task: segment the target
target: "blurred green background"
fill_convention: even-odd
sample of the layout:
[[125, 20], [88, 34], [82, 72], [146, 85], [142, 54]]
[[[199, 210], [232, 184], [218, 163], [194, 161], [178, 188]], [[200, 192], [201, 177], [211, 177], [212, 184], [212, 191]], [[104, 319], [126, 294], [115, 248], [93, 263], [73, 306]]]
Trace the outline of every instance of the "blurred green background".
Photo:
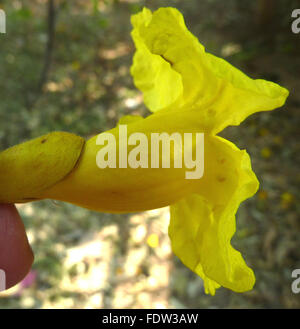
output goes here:
[[183, 13], [188, 27], [199, 39], [209, 52], [224, 58], [254, 78], [262, 78], [274, 81], [288, 88], [291, 94], [285, 106], [272, 112], [253, 115], [240, 126], [228, 128], [221, 134], [242, 148], [246, 148], [251, 156], [253, 167], [261, 183], [259, 192], [240, 206], [237, 217], [237, 232], [233, 239], [234, 246], [241, 251], [247, 262], [255, 271], [257, 282], [252, 292], [240, 294], [221, 288], [213, 298], [204, 294], [202, 280], [183, 266], [171, 252], [167, 231], [169, 216], [167, 208], [138, 214], [116, 215], [97, 213], [59, 202], [47, 201], [18, 205], [35, 255], [34, 268], [23, 283], [0, 295], [0, 308], [246, 308], [300, 308], [300, 296], [291, 292], [291, 270], [300, 267], [299, 175], [300, 36], [291, 32], [292, 10], [300, 7], [298, 0], [188, 0], [184, 1], [94, 0], [55, 1], [46, 0], [0, 1], [0, 7], [7, 13], [7, 34], [0, 34], [0, 150], [12, 145], [54, 130], [70, 131], [87, 138], [115, 126], [119, 118], [128, 113], [147, 115], [148, 111], [143, 104], [141, 94], [134, 86], [129, 71], [134, 50], [130, 35], [130, 16], [146, 6], [153, 10], [163, 6], [174, 6]]

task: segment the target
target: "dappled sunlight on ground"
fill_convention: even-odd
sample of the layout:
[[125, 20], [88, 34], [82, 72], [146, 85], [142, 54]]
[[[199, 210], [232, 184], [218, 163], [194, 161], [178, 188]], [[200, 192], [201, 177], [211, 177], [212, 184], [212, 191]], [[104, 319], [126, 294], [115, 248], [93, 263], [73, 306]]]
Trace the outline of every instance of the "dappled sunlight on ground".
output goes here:
[[[171, 306], [169, 302], [170, 288], [169, 278], [172, 265], [170, 242], [167, 233], [169, 221], [169, 208], [155, 210], [133, 215], [129, 218], [128, 241], [123, 241], [126, 249], [126, 253], [117, 247], [123, 238], [119, 233], [117, 224], [108, 225], [96, 233], [82, 233], [80, 240], [76, 246], [69, 248], [65, 248], [62, 266], [65, 274], [60, 280], [58, 288], [67, 295], [80, 294], [81, 298], [79, 305], [74, 298], [59, 298], [56, 302], [46, 298], [39, 307], [44, 308], [59, 308], [70, 307], [93, 308], [167, 308]], [[34, 271], [35, 275], [26, 287], [22, 288], [22, 283], [2, 294], [2, 298], [22, 295], [23, 289], [38, 289], [39, 273]], [[24, 205], [18, 205], [18, 209], [29, 215], [34, 215], [34, 208], [29, 204]], [[24, 297], [23, 303], [31, 307], [30, 297]], [[34, 236], [29, 229], [29, 241], [34, 244]]]

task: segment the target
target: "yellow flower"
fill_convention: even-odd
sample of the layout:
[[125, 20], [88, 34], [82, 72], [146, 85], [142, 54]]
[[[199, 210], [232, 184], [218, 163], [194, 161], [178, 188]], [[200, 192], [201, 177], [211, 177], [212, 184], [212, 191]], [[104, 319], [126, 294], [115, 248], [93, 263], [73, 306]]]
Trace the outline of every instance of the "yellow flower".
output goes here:
[[[126, 146], [128, 154], [136, 145], [127, 145], [117, 126], [108, 132], [116, 137], [116, 145], [98, 145], [104, 134], [93, 137], [86, 142], [81, 138], [72, 134], [55, 132], [23, 144], [15, 146], [0, 153], [0, 202], [9, 203], [43, 199], [47, 198], [65, 201], [90, 209], [107, 212], [133, 212], [157, 208], [169, 205], [171, 217], [169, 232], [173, 251], [183, 263], [203, 279], [206, 293], [214, 294], [216, 288], [223, 286], [237, 292], [242, 292], [252, 289], [255, 279], [253, 272], [246, 264], [240, 253], [231, 246], [230, 241], [236, 229], [235, 216], [240, 203], [251, 196], [257, 191], [259, 183], [251, 168], [250, 158], [245, 150], [240, 150], [232, 143], [215, 135], [229, 125], [237, 125], [252, 113], [270, 110], [283, 105], [288, 95], [288, 91], [274, 83], [263, 80], [253, 80], [225, 61], [206, 52], [197, 39], [187, 30], [182, 15], [174, 8], [162, 8], [153, 13], [147, 8], [132, 17], [133, 30], [132, 35], [136, 48], [131, 72], [136, 86], [143, 92], [145, 103], [153, 113], [145, 119], [137, 116], [128, 116], [121, 119], [120, 125], [127, 125], [127, 136], [142, 132], [150, 141], [151, 133], [181, 134], [199, 132], [204, 133], [204, 174], [201, 179], [186, 179], [187, 165], [180, 168], [121, 167], [99, 169], [96, 162], [97, 154], [104, 149], [109, 153], [115, 148], [118, 152], [115, 161], [120, 164], [121, 152]], [[152, 150], [148, 150], [149, 160], [153, 155]], [[175, 151], [170, 157], [175, 160]]]
[[262, 158], [263, 157], [267, 159], [271, 157], [272, 155], [272, 150], [270, 148], [266, 147], [264, 147], [261, 151]]
[[285, 192], [281, 194], [281, 207], [284, 209], [286, 209], [291, 206], [291, 205], [294, 201], [294, 195], [288, 192]]
[[147, 244], [152, 248], [157, 248], [159, 244], [159, 237], [155, 234], [151, 234], [147, 239]]

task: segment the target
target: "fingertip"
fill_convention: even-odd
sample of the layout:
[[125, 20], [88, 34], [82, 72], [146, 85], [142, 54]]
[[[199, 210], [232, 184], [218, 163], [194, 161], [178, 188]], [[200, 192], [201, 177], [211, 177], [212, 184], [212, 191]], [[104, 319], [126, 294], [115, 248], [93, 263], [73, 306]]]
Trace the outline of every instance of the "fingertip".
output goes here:
[[21, 281], [27, 274], [30, 271], [34, 258], [32, 250], [29, 244], [24, 225], [18, 212], [14, 205], [6, 204], [0, 204], [0, 268], [5, 274], [5, 288], [8, 289]]

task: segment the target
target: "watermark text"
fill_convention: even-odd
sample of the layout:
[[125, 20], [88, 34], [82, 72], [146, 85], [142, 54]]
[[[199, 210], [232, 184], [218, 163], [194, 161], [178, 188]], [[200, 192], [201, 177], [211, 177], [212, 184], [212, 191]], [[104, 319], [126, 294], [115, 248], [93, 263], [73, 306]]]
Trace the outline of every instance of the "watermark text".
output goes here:
[[0, 292], [6, 290], [6, 275], [4, 270], [0, 269]]
[[6, 33], [6, 15], [4, 11], [5, 10], [0, 9], [0, 33]]
[[294, 9], [291, 15], [292, 18], [296, 18], [292, 23], [292, 24], [291, 28], [293, 33], [298, 34], [300, 31], [300, 9]]
[[293, 293], [296, 294], [300, 293], [300, 269], [294, 269], [292, 272], [292, 278], [296, 278], [295, 279], [292, 283], [291, 288]]
[[100, 169], [111, 168], [125, 168], [129, 167], [134, 169], [141, 168], [186, 168], [185, 179], [200, 179], [204, 173], [204, 133], [182, 133], [174, 132], [171, 134], [165, 132], [159, 133], [153, 133], [147, 134], [136, 132], [128, 135], [127, 130], [127, 125], [119, 125], [118, 141], [113, 133], [103, 133], [97, 136], [96, 145], [103, 146], [96, 155], [96, 164]]

